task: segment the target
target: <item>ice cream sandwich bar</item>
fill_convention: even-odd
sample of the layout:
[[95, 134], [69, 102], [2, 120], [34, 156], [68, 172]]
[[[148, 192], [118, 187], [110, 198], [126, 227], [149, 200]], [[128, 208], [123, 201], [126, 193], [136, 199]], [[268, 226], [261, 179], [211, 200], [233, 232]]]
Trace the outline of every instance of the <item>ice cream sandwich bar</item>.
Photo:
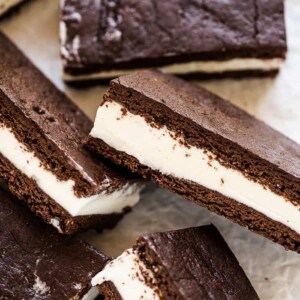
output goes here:
[[143, 71], [113, 80], [98, 111], [93, 130], [91, 131], [88, 144], [90, 148], [117, 163], [154, 180], [158, 184], [190, 200], [232, 220], [282, 245], [287, 249], [300, 252], [300, 146], [282, 134], [232, 104], [205, 90], [180, 79], [154, 71]]
[[167, 232], [141, 235], [132, 249], [127, 250], [120, 256], [107, 264], [103, 270], [93, 278], [92, 284], [99, 287], [99, 291], [108, 299], [117, 300], [136, 300], [143, 299], [152, 300], [187, 299], [191, 300], [208, 299], [252, 300], [259, 299], [249, 280], [240, 266], [237, 260], [216, 228], [211, 225]]
[[73, 299], [92, 300], [96, 298], [99, 293], [97, 289], [91, 286], [91, 279], [103, 269], [109, 258], [94, 248], [78, 238], [60, 235], [56, 231], [53, 227], [46, 224], [37, 217], [33, 215], [27, 207], [22, 203], [0, 187], [0, 255], [1, 259], [0, 268], [0, 299], [22, 299], [26, 300], [37, 299], [59, 299], [63, 300]]
[[71, 0], [61, 0], [61, 12], [60, 29], [61, 49], [64, 71], [64, 80], [73, 81], [111, 78], [143, 68], [153, 67], [160, 68], [163, 72], [187, 76], [194, 76], [198, 78], [214, 78], [230, 76], [266, 75], [275, 74], [284, 60], [286, 51], [286, 39], [283, 0], [246, 0], [242, 1], [236, 0], [225, 1], [221, 0], [174, 0], [170, 1], [152, 0], [147, 1], [131, 0], [75, 1]]
[[16, 47], [9, 39], [0, 33], [0, 56], [1, 60], [0, 77], [0, 179], [4, 180], [10, 190], [14, 194], [47, 222], [53, 224], [61, 233], [73, 233], [83, 229], [94, 227], [100, 229], [113, 226], [120, 218], [125, 210], [133, 206], [139, 199], [140, 184], [129, 174], [94, 156], [82, 146], [82, 142], [92, 127], [92, 123], [88, 117], [48, 80]]

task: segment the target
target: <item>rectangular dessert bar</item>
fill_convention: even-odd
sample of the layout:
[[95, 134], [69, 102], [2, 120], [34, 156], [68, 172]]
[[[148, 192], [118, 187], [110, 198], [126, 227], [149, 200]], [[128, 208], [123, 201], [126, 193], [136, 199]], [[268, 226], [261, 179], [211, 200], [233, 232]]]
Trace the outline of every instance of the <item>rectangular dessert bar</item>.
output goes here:
[[100, 293], [108, 299], [117, 300], [124, 300], [147, 299], [151, 300], [184, 299], [194, 300], [205, 299], [256, 300], [258, 296], [237, 260], [216, 228], [211, 225], [161, 233], [145, 234], [138, 238], [136, 245], [126, 251], [120, 256], [107, 264], [103, 270], [92, 279], [92, 284], [99, 287]]
[[226, 0], [175, 0], [169, 1], [151, 0], [147, 1], [133, 0], [76, 1], [70, 0], [61, 0], [61, 12], [60, 29], [61, 49], [64, 71], [64, 79], [69, 81], [102, 78], [112, 78], [141, 68], [156, 67], [167, 73], [186, 75], [207, 78], [230, 76], [273, 74], [277, 72], [285, 57], [286, 49], [286, 38], [284, 16], [284, 0]]
[[99, 291], [91, 286], [91, 279], [103, 269], [109, 258], [78, 238], [63, 236], [57, 233], [54, 228], [46, 224], [41, 220], [32, 214], [28, 208], [10, 194], [0, 188], [0, 255], [1, 259], [0, 268], [0, 299], [22, 299], [26, 300], [37, 299], [61, 300], [76, 299], [93, 300], [97, 295]]
[[0, 33], [0, 54], [1, 60], [0, 79], [0, 179], [4, 180], [11, 192], [26, 203], [37, 214], [56, 227], [63, 233], [73, 233], [82, 229], [93, 227], [100, 229], [113, 226], [122, 215], [124, 210], [134, 205], [139, 199], [140, 183], [130, 174], [118, 169], [100, 158], [97, 158], [82, 146], [82, 141], [92, 128], [92, 123], [89, 118], [47, 79], [16, 47], [7, 37]]
[[1, 17], [1, 16], [10, 11], [14, 8], [16, 7], [23, 2], [27, 1], [29, 0], [0, 0], [0, 19]]
[[300, 252], [300, 146], [288, 138], [232, 104], [205, 90], [180, 79], [154, 71], [149, 70], [121, 77], [112, 81], [98, 110], [94, 126], [89, 138], [88, 145], [92, 150], [133, 171], [153, 179], [156, 183], [244, 226], [282, 245], [287, 249]]

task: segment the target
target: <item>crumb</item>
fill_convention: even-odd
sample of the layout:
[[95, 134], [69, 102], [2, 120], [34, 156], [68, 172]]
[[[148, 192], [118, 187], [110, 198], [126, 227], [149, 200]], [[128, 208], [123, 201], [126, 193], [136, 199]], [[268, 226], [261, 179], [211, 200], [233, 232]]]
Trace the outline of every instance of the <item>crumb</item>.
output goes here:
[[126, 108], [122, 108], [121, 110], [122, 112], [122, 116], [126, 116], [128, 112]]

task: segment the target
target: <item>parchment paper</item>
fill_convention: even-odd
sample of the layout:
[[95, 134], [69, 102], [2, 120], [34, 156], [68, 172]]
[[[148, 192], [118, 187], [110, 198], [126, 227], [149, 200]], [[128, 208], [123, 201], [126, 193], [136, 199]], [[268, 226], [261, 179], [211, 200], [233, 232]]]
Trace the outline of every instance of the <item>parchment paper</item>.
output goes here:
[[[295, 253], [287, 252], [281, 247], [245, 229], [211, 213], [175, 195], [154, 186], [150, 185], [142, 197], [142, 201], [123, 220], [115, 229], [102, 234], [98, 234], [92, 231], [83, 235], [87, 240], [110, 256], [116, 256], [134, 243], [136, 237], [142, 233], [166, 230], [211, 223], [217, 226], [236, 255], [245, 271], [262, 299], [300, 299], [300, 256]], [[296, 141], [300, 144], [300, 0], [287, 0], [286, 5], [286, 18], [287, 22], [289, 51], [287, 60], [280, 73], [275, 79], [229, 80], [198, 83], [212, 91], [240, 106]], [[58, 30], [58, 0], [36, 0], [27, 4], [16, 14], [0, 23], [0, 28], [6, 32], [34, 62], [58, 87], [66, 92], [88, 115], [93, 119], [106, 87], [102, 86], [82, 89], [75, 89], [64, 85], [61, 79], [61, 65], [59, 55]]]

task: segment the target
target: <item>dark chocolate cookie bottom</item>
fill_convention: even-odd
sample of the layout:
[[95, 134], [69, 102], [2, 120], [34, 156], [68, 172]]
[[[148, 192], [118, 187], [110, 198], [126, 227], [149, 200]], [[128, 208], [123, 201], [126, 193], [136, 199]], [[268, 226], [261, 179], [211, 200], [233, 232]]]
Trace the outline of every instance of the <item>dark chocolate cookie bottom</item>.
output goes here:
[[300, 235], [286, 226], [273, 220], [251, 208], [247, 206], [215, 192], [193, 182], [176, 178], [172, 176], [165, 175], [139, 163], [137, 159], [123, 152], [115, 150], [99, 139], [96, 139], [90, 136], [88, 140], [87, 145], [91, 150], [110, 159], [115, 163], [126, 167], [133, 172], [138, 173], [145, 178], [151, 178], [154, 182], [167, 189], [178, 194], [191, 201], [199, 205], [204, 207], [217, 214], [223, 216], [240, 225], [246, 227], [250, 230], [263, 236], [281, 245], [287, 250], [291, 250], [300, 253]]

